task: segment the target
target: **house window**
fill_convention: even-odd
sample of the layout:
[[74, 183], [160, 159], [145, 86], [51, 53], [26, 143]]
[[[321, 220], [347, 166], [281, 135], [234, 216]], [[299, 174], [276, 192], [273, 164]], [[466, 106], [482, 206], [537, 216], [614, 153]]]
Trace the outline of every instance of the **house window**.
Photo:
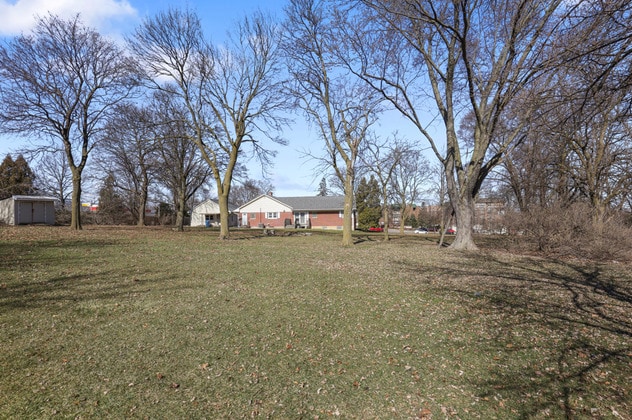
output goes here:
[[319, 217], [318, 216], [316, 212], [312, 212], [311, 214], [311, 218], [315, 219], [315, 218]]
[[267, 212], [266, 214], [266, 218], [269, 219], [278, 219], [279, 217], [279, 213], [277, 212]]
[[252, 220], [256, 219], [256, 213], [250, 213], [250, 219]]
[[340, 210], [342, 211], [339, 211], [339, 218], [344, 218], [344, 211]]

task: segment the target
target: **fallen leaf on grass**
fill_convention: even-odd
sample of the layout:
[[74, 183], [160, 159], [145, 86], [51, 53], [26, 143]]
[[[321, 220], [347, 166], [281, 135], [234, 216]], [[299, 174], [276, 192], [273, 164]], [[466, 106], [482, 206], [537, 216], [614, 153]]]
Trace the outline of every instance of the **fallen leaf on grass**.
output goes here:
[[428, 420], [432, 418], [432, 413], [428, 408], [424, 408], [418, 415], [418, 418], [421, 420]]

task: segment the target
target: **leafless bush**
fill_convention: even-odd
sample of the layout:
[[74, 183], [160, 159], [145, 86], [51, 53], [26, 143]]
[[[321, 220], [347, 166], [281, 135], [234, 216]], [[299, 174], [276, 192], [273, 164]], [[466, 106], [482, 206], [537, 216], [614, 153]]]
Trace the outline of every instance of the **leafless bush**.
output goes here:
[[507, 215], [506, 220], [512, 239], [512, 249], [522, 251], [535, 251], [546, 255], [587, 259], [598, 261], [632, 261], [632, 228], [624, 222], [624, 216], [616, 215], [603, 222], [596, 222], [593, 218], [592, 208], [586, 203], [576, 203], [569, 206], [554, 206], [542, 208], [535, 208], [525, 213], [512, 213]]
[[70, 225], [71, 219], [71, 214], [70, 209], [62, 208], [56, 210], [55, 215], [55, 223], [58, 225]]

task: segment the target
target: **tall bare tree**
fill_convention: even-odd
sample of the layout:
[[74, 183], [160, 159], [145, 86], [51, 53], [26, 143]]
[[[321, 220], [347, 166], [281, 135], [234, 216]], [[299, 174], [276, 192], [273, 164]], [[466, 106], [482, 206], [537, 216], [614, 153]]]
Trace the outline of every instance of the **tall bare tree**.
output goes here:
[[116, 115], [107, 123], [99, 149], [98, 160], [107, 172], [114, 173], [116, 187], [123, 192], [126, 205], [134, 217], [138, 226], [145, 226], [145, 212], [148, 200], [150, 183], [156, 170], [158, 155], [158, 142], [155, 137], [156, 129], [155, 114], [149, 108], [128, 103], [119, 105], [116, 109]]
[[582, 198], [589, 202], [593, 212], [593, 222], [597, 225], [602, 225], [611, 209], [620, 209], [632, 185], [632, 159], [630, 131], [632, 115], [632, 34], [629, 29], [632, 24], [632, 6], [628, 1], [615, 0], [607, 2], [585, 2], [579, 10], [568, 31], [559, 41], [564, 50], [562, 57], [564, 65], [559, 72], [555, 88], [556, 98], [553, 114], [556, 124], [552, 131], [568, 146], [569, 153], [566, 167], [569, 177], [580, 192]]
[[342, 184], [345, 197], [343, 220], [343, 245], [352, 245], [352, 218], [356, 164], [362, 146], [370, 128], [375, 122], [379, 104], [378, 95], [353, 75], [345, 70], [338, 56], [339, 33], [334, 23], [335, 19], [324, 7], [324, 2], [316, 0], [291, 0], [287, 10], [287, 21], [285, 25], [284, 49], [287, 55], [291, 81], [288, 87], [289, 95], [294, 98], [296, 107], [304, 111], [309, 122], [316, 127], [324, 144], [326, 156], [322, 161], [326, 166], [331, 167]]
[[204, 36], [199, 19], [195, 13], [189, 10], [170, 9], [146, 20], [129, 40], [130, 48], [141, 61], [154, 88], [167, 92], [184, 104], [190, 141], [196, 145], [210, 169], [216, 185], [220, 212], [220, 239], [229, 237], [229, 196], [235, 169], [245, 160], [256, 156], [266, 167], [275, 153], [265, 148], [263, 140], [267, 138], [282, 145], [284, 141], [276, 135], [285, 122], [278, 112], [286, 104], [280, 94], [280, 65], [277, 46], [278, 31], [270, 18], [259, 13], [237, 25], [236, 30], [223, 45], [212, 45]]
[[165, 92], [157, 92], [151, 105], [155, 111], [154, 138], [159, 156], [155, 165], [156, 178], [168, 191], [176, 212], [175, 226], [178, 231], [183, 231], [188, 205], [197, 192], [207, 181], [211, 173], [211, 169], [203, 160], [195, 143], [190, 141], [191, 134], [190, 125], [186, 123], [186, 110], [181, 102]]
[[628, 1], [615, 0], [607, 2], [581, 1], [554, 41], [557, 53], [555, 57], [557, 72], [545, 80], [546, 84], [539, 95], [525, 95], [525, 105], [511, 109], [511, 120], [525, 119], [522, 110], [527, 106], [538, 109], [525, 124], [524, 141], [503, 163], [509, 184], [514, 192], [521, 211], [529, 212], [530, 207], [567, 206], [577, 201], [588, 202], [593, 212], [593, 222], [597, 225], [603, 223], [610, 210], [618, 210], [624, 203], [631, 186], [630, 124], [632, 112], [632, 35], [629, 30], [632, 20], [632, 7]]
[[[508, 106], [529, 86], [549, 68], [548, 40], [555, 35], [556, 24], [565, 8], [575, 7], [569, 2], [533, 0], [479, 1], [458, 0], [439, 2], [428, 0], [361, 0], [353, 3], [364, 6], [360, 12], [351, 13], [346, 25], [348, 35], [340, 43], [348, 46], [360, 60], [349, 60], [349, 67], [361, 77], [411, 121], [428, 143], [444, 168], [450, 200], [454, 208], [458, 229], [452, 247], [458, 249], [477, 249], [473, 237], [474, 199], [484, 179], [501, 160], [504, 154], [514, 143], [519, 127], [500, 141], [496, 136], [496, 129]], [[467, 143], [457, 135], [459, 117], [470, 110], [474, 118], [473, 138]], [[441, 123], [442, 131], [439, 135], [432, 129], [436, 117]], [[490, 146], [493, 142], [498, 142], [492, 154]]]
[[65, 151], [73, 182], [71, 229], [81, 229], [80, 213], [83, 171], [103, 125], [109, 116], [114, 105], [129, 96], [134, 85], [133, 64], [113, 42], [106, 39], [94, 30], [84, 26], [78, 16], [68, 20], [52, 15], [38, 19], [32, 34], [19, 36], [0, 48], [0, 113], [0, 131], [22, 134], [61, 143], [54, 147]]

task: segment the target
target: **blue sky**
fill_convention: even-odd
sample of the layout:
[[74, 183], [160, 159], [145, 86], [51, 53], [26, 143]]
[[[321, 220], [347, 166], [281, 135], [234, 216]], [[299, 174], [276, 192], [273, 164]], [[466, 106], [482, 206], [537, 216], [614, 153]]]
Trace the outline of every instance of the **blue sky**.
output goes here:
[[[187, 2], [171, 0], [0, 0], [0, 39], [8, 39], [23, 32], [28, 32], [34, 24], [36, 15], [44, 15], [48, 12], [63, 16], [73, 16], [79, 12], [84, 23], [99, 30], [103, 34], [122, 41], [124, 35], [130, 33], [144, 18], [169, 7], [189, 7], [197, 12], [202, 22], [206, 35], [214, 42], [220, 43], [231, 26], [245, 15], [259, 9], [281, 18], [286, 1], [282, 0], [191, 0]], [[310, 149], [313, 154], [321, 153], [322, 143], [309, 129], [300, 115], [293, 117], [295, 122], [283, 136], [290, 142], [288, 146], [276, 146], [278, 153], [271, 171], [271, 181], [275, 188], [275, 194], [279, 196], [298, 196], [315, 195], [323, 174], [314, 172], [316, 161], [304, 159], [302, 151]], [[0, 136], [0, 160], [8, 153], [13, 153], [28, 146], [24, 140]], [[386, 124], [394, 127], [383, 127], [387, 135], [396, 129], [402, 130], [407, 124], [403, 119], [396, 115]], [[261, 171], [257, 165], [251, 165], [250, 178], [262, 179]]]

